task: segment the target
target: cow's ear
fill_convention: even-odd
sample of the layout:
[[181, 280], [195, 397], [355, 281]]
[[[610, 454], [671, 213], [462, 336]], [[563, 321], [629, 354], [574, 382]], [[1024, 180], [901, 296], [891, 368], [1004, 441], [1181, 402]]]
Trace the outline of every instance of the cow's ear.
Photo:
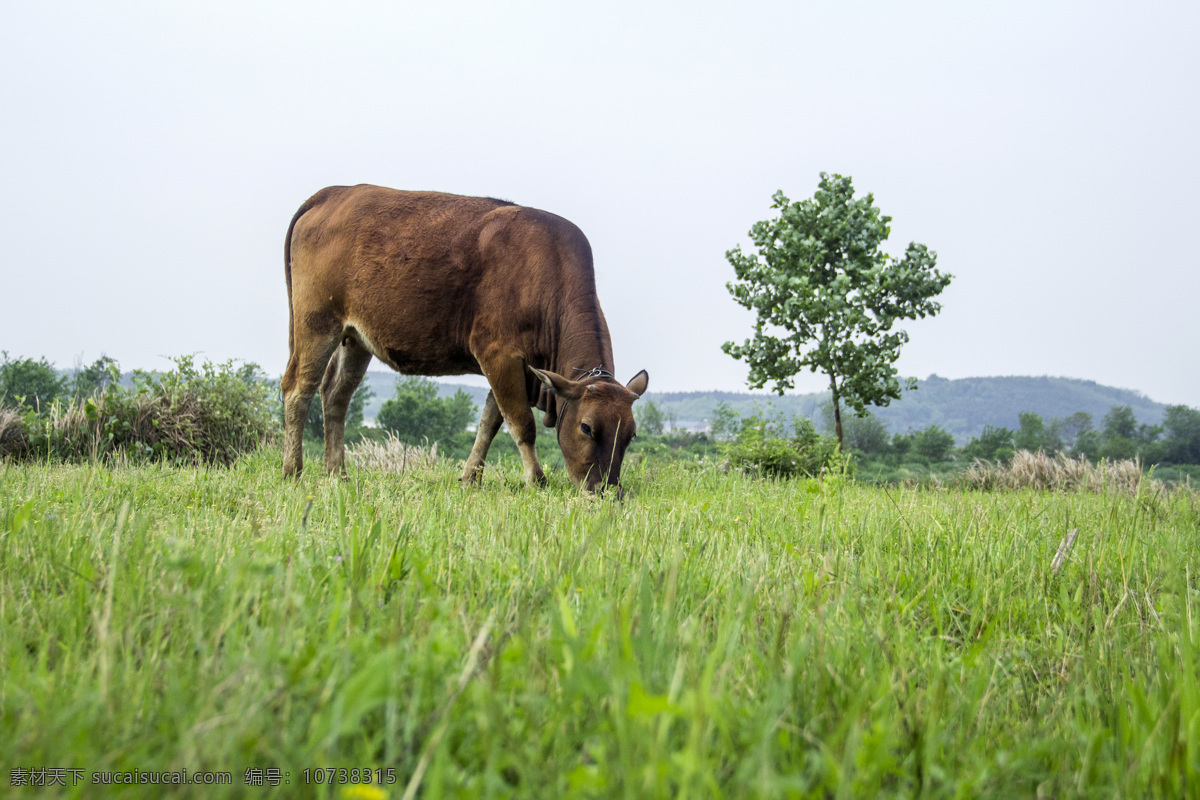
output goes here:
[[640, 397], [645, 393], [648, 387], [648, 375], [646, 371], [642, 370], [627, 384], [626, 388]]
[[579, 383], [568, 379], [553, 372], [540, 370], [531, 366], [527, 367], [556, 397], [566, 400], [578, 400], [584, 387]]

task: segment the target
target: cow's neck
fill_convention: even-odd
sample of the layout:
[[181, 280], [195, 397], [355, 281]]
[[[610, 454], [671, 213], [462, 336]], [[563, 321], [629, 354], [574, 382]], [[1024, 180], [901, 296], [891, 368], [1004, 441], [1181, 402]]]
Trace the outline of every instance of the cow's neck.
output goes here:
[[586, 373], [595, 370], [601, 370], [611, 375], [614, 369], [610, 336], [603, 316], [597, 308], [593, 313], [580, 313], [564, 315], [569, 322], [561, 332], [553, 370], [573, 380], [578, 380]]

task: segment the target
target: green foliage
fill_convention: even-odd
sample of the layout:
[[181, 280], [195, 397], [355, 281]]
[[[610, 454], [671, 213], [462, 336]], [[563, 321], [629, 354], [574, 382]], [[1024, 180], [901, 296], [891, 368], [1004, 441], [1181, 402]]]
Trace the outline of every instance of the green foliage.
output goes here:
[[657, 436], [645, 435], [640, 430], [636, 438], [632, 441], [626, 454], [627, 469], [636, 464], [652, 463], [656, 465], [680, 461], [687, 462], [698, 462], [705, 459], [710, 459], [718, 453], [718, 449], [710, 433], [675, 430]]
[[954, 437], [939, 426], [933, 425], [918, 431], [910, 431], [905, 434], [898, 434], [893, 437], [891, 451], [898, 457], [897, 461], [907, 461], [911, 463], [927, 465], [948, 461], [955, 446]]
[[651, 400], [643, 399], [634, 406], [637, 427], [639, 434], [656, 436], [663, 434], [666, 418], [659, 406]]
[[736, 411], [728, 404], [722, 401], [717, 403], [713, 411], [709, 426], [711, 437], [718, 442], [730, 441], [736, 437], [740, 426], [740, 418]]
[[43, 358], [35, 361], [31, 358], [11, 359], [7, 351], [0, 351], [0, 406], [24, 410], [37, 410], [47, 408], [67, 390], [67, 381], [58, 375], [52, 363]]
[[397, 379], [395, 395], [384, 402], [376, 418], [377, 426], [393, 432], [405, 444], [414, 444], [438, 442], [444, 444], [466, 438], [466, 426], [477, 418], [477, 408], [469, 396], [460, 389], [451, 398], [439, 398], [437, 384], [431, 379], [414, 376], [402, 376]]
[[1200, 465], [1200, 411], [1183, 405], [1176, 405], [1168, 408], [1163, 423], [1167, 436], [1165, 459], [1171, 463]]
[[196, 424], [191, 444], [204, 462], [230, 464], [239, 456], [268, 442], [277, 431], [275, 421], [279, 400], [273, 384], [256, 363], [228, 361], [217, 364], [207, 361], [197, 366], [192, 355], [173, 358], [175, 368], [161, 375], [136, 370], [134, 374], [134, 390], [139, 394], [161, 397], [164, 405], [193, 404]]
[[[350, 444], [362, 438], [364, 431], [364, 407], [374, 395], [374, 391], [365, 380], [357, 388], [352, 396], [348, 407], [345, 425], [345, 441]], [[324, 427], [323, 406], [318, 393], [311, 404], [304, 428], [304, 434], [313, 439], [324, 440]]]
[[1103, 422], [1103, 431], [1106, 439], [1124, 439], [1132, 441], [1137, 435], [1138, 425], [1131, 406], [1112, 407], [1112, 409], [1105, 416]]
[[[165, 373], [134, 372], [132, 389], [123, 387], [113, 379], [97, 394], [74, 400], [58, 400], [40, 413], [25, 412], [19, 446], [6, 448], [8, 456], [85, 460], [119, 455], [131, 460], [148, 459], [229, 465], [242, 455], [272, 441], [278, 427], [276, 420], [278, 403], [273, 382], [267, 380], [255, 363], [196, 364], [192, 356], [174, 358], [175, 368]], [[104, 366], [113, 376], [120, 373], [114, 361]]]
[[1100, 453], [1104, 443], [1103, 433], [1097, 429], [1091, 428], [1081, 432], [1077, 438], [1075, 447], [1073, 452], [1092, 460], [1100, 459]]
[[1058, 443], [1058, 450], [1065, 452], [1078, 452], [1080, 439], [1093, 427], [1091, 414], [1079, 411], [1065, 418], [1054, 417], [1048, 430], [1047, 436]]
[[1014, 433], [1011, 429], [1000, 427], [986, 426], [980, 436], [972, 439], [963, 449], [963, 455], [968, 460], [975, 460], [1007, 462], [1013, 457], [1015, 451], [1014, 440]]
[[87, 366], [78, 365], [70, 381], [70, 397], [76, 401], [99, 394], [109, 385], [119, 385], [121, 374], [117, 361], [103, 354], [96, 361]]
[[756, 412], [739, 420], [737, 438], [722, 445], [722, 453], [732, 467], [766, 477], [787, 478], [798, 476], [818, 477], [824, 473], [841, 473], [849, 469], [849, 463], [835, 440], [818, 435], [812, 422], [804, 417], [793, 418], [789, 423], [781, 413], [769, 415]]
[[1146, 461], [1160, 460], [1166, 449], [1162, 446], [1156, 446], [1158, 438], [1164, 427], [1156, 425], [1138, 424], [1131, 406], [1114, 406], [1103, 419], [1102, 439], [1098, 451], [1098, 456], [1111, 460], [1120, 460], [1140, 458]]
[[[888, 429], [884, 421], [867, 411], [863, 416], [855, 415], [843, 419], [843, 445], [845, 449], [869, 456], [878, 456], [885, 455], [892, 451]], [[826, 433], [836, 435], [836, 422], [832, 402], [826, 402], [821, 409], [824, 429]]]
[[1019, 414], [1019, 429], [1014, 435], [1014, 445], [1016, 450], [1023, 450], [1033, 453], [1041, 451], [1047, 454], [1053, 454], [1059, 452], [1062, 448], [1062, 443], [1058, 436], [1054, 425], [1047, 427], [1041, 416], [1033, 412], [1024, 411]]
[[779, 395], [793, 386], [793, 377], [803, 369], [828, 375], [837, 427], [841, 439], [840, 409], [842, 401], [862, 415], [868, 405], [884, 406], [900, 396], [901, 387], [894, 364], [909, 335], [893, 327], [899, 321], [937, 314], [941, 306], [933, 300], [952, 279], [936, 271], [936, 254], [922, 244], [910, 243], [903, 259], [894, 259], [879, 248], [889, 235], [891, 218], [881, 214], [870, 194], [855, 200], [851, 178], [823, 173], [814, 198], [793, 203], [780, 191], [773, 196], [772, 208], [780, 210], [779, 218], [755, 223], [749, 234], [759, 253], [747, 256], [737, 246], [725, 254], [738, 279], [726, 285], [737, 303], [756, 312], [755, 336], [740, 345], [726, 341], [722, 351], [749, 364], [749, 386], [757, 389], [772, 380]]
[[954, 437], [939, 426], [933, 425], [920, 431], [914, 432], [912, 436], [913, 443], [912, 448], [913, 452], [931, 462], [947, 461], [955, 445]]

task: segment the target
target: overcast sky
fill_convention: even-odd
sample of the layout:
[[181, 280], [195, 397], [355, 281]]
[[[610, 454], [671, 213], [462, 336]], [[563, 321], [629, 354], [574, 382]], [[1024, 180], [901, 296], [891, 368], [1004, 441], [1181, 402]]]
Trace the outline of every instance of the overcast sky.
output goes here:
[[[939, 317], [909, 324], [900, 374], [925, 376], [1054, 375], [1140, 390], [1157, 401], [1200, 406], [1200, 274], [1196, 236], [1200, 214], [1200, 3], [892, 2], [549, 3], [53, 2], [9, 3], [0, 37], [0, 186], [0, 347], [14, 356], [46, 357], [64, 367], [108, 353], [126, 367], [163, 368], [175, 354], [255, 361], [277, 376], [287, 361], [283, 237], [295, 208], [323, 185], [360, 183], [496, 196], [556, 212], [579, 225], [592, 242], [601, 300], [612, 332], [619, 378], [647, 368], [652, 391], [745, 389], [746, 367], [720, 352], [721, 342], [749, 337], [753, 317], [728, 297], [726, 249], [745, 243], [751, 223], [771, 215], [770, 196], [779, 188], [795, 200], [813, 194], [821, 171], [847, 173], [894, 221], [889, 250], [899, 256], [911, 239], [935, 249], [940, 270], [954, 274]], [[823, 376], [798, 379], [800, 392], [824, 389]]]

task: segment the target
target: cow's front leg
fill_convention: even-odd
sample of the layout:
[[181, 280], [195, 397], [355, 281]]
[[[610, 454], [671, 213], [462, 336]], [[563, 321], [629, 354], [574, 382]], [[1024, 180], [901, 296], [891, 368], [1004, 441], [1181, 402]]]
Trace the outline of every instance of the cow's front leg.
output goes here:
[[535, 420], [528, 399], [526, 389], [524, 363], [518, 359], [506, 359], [489, 368], [489, 364], [481, 362], [492, 389], [492, 393], [499, 410], [520, 452], [526, 483], [531, 486], [544, 486], [546, 481], [534, 447], [536, 432]]
[[460, 479], [463, 485], [477, 484], [481, 482], [485, 459], [491, 444], [503, 421], [503, 418], [495, 398], [494, 392], [489, 392], [487, 396], [477, 429], [477, 434], [473, 448], [466, 462], [463, 473]]

